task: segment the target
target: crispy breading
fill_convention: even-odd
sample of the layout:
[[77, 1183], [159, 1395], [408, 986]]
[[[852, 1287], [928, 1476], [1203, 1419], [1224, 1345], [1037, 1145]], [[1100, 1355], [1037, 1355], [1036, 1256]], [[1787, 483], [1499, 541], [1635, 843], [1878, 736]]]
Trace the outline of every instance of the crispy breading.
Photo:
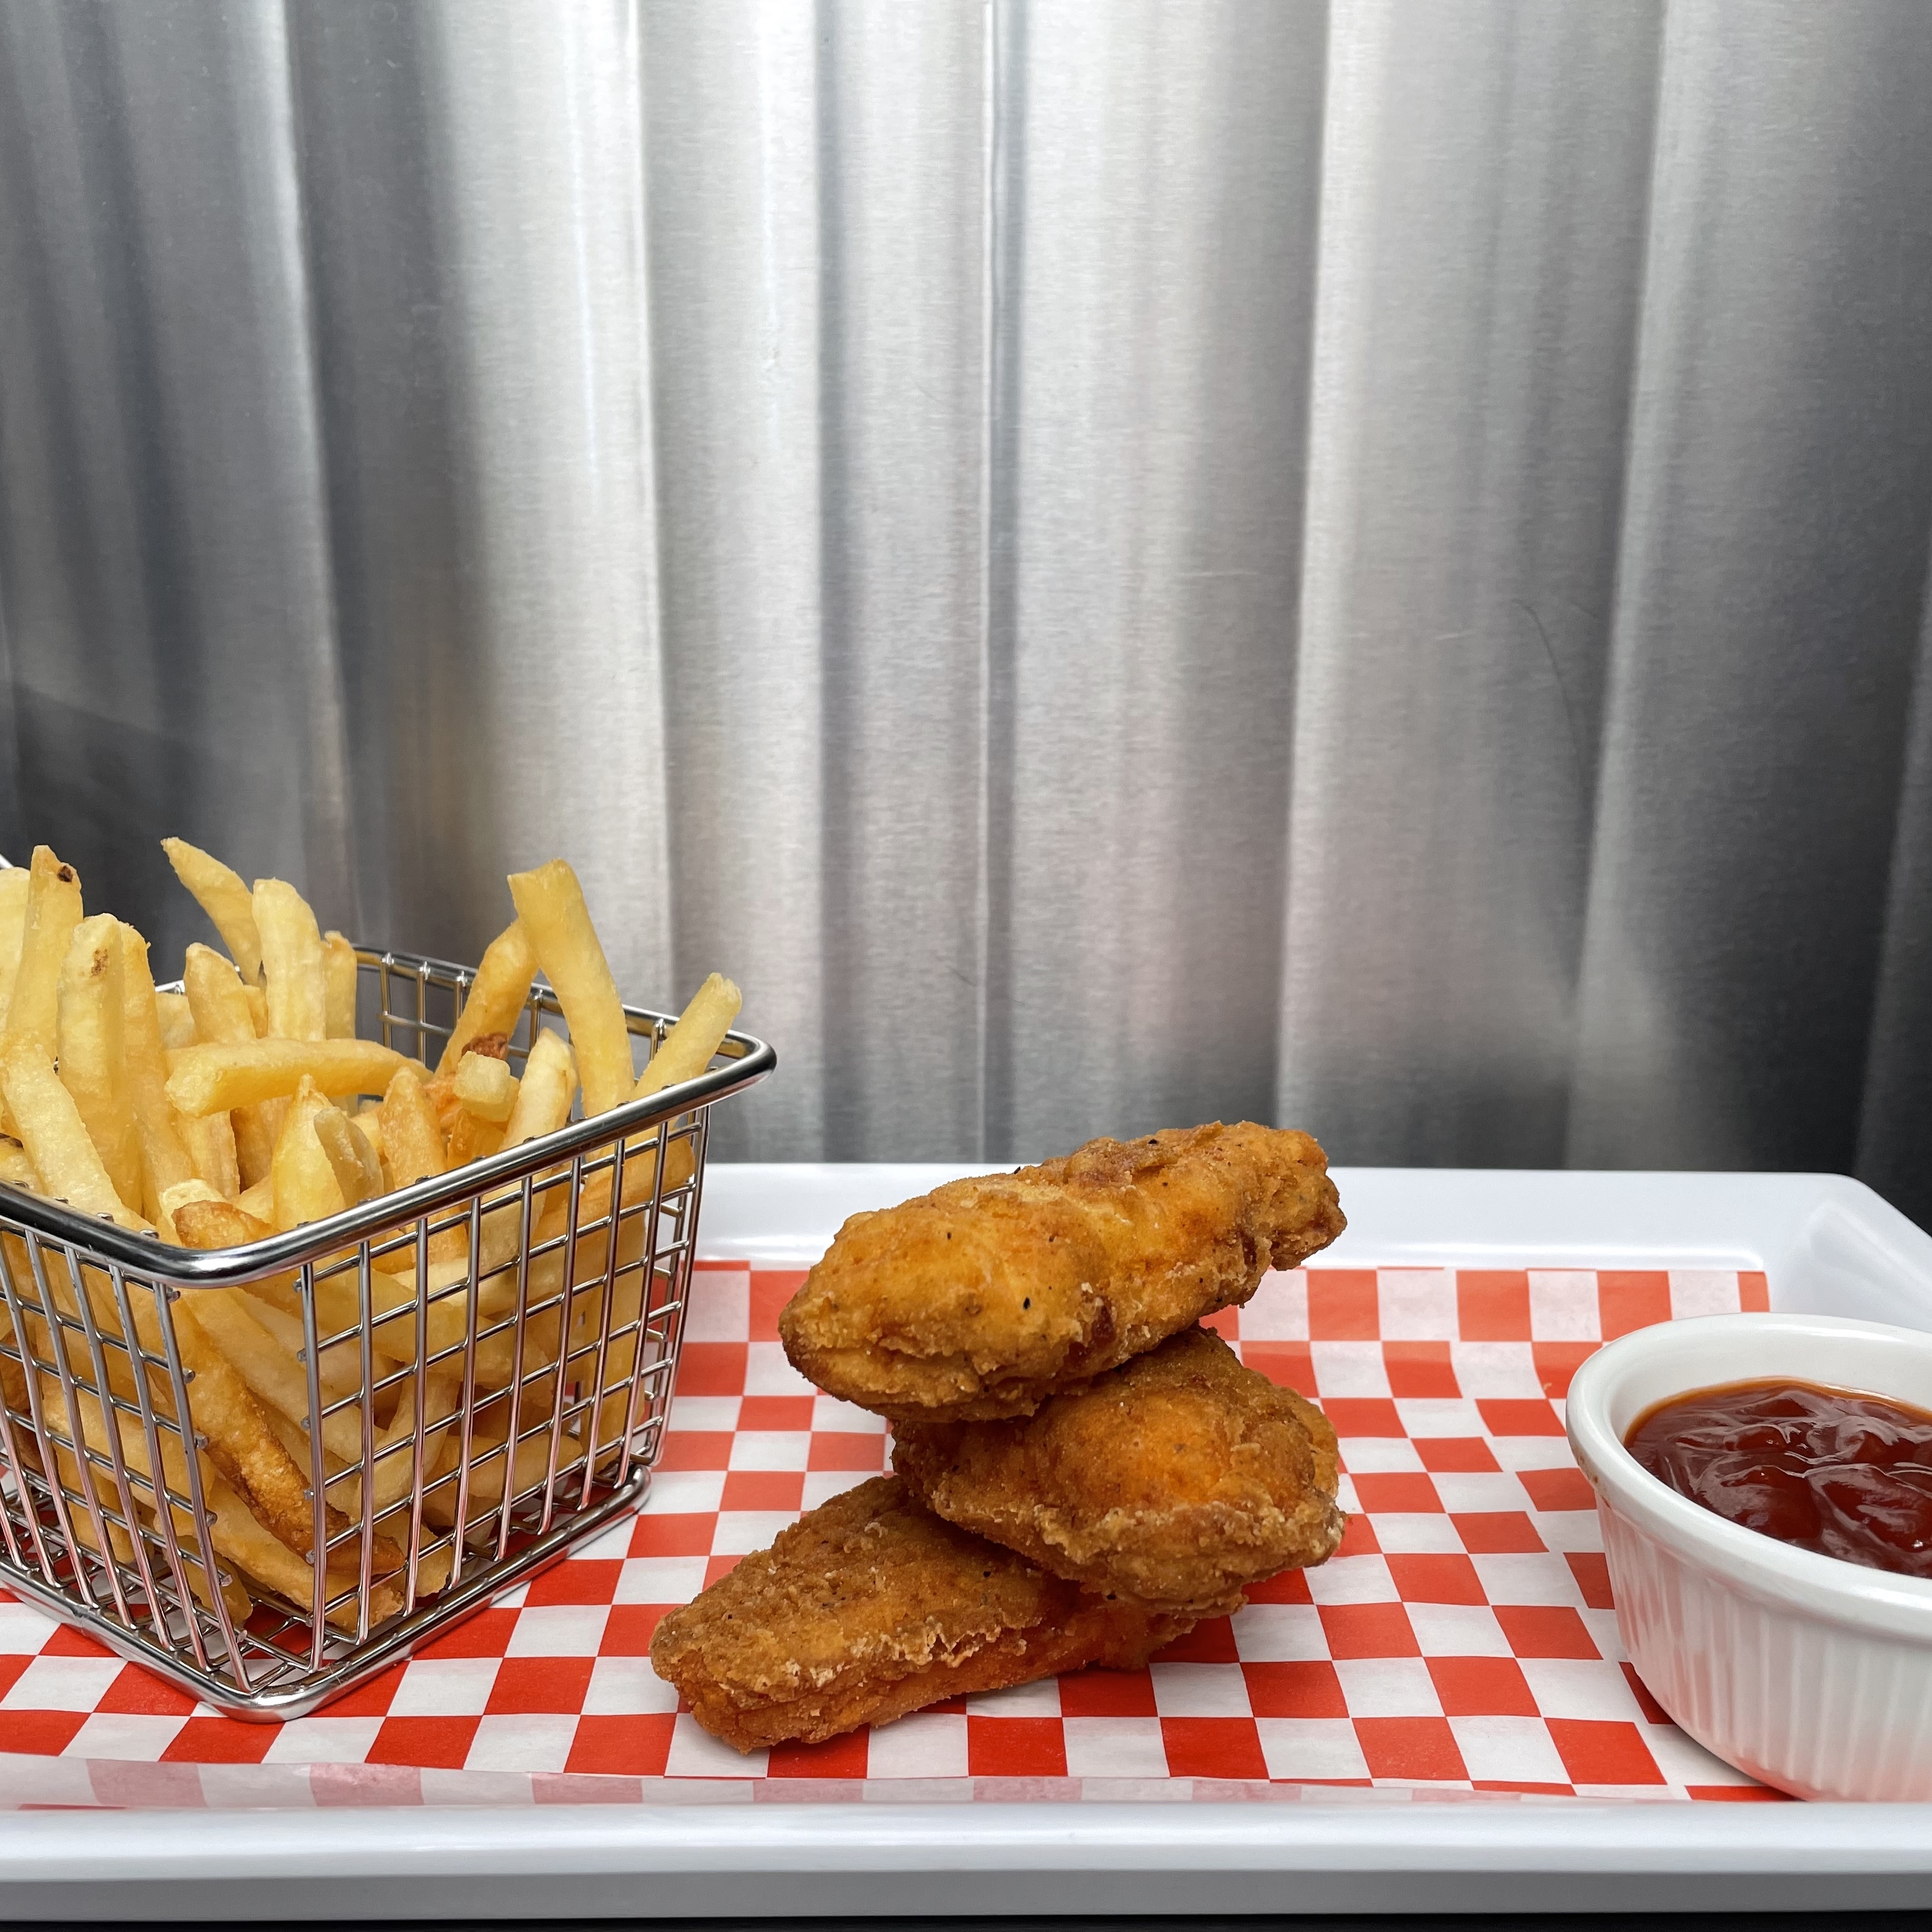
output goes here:
[[[1004, 1545], [1065, 1579], [1198, 1617], [1227, 1613], [1240, 1606], [1246, 1587], [1286, 1569], [1322, 1563], [1340, 1543], [1345, 1520], [1334, 1499], [1334, 1436], [1318, 1412], [1241, 1364], [1220, 1337], [1197, 1327], [1085, 1385], [1050, 1397], [1031, 1418], [969, 1423], [902, 1423], [896, 1427], [893, 1467], [928, 1507], [952, 1523]], [[1327, 1435], [1326, 1471], [1303, 1418], [1306, 1408]]]
[[703, 1727], [742, 1752], [790, 1740], [815, 1742], [961, 1694], [1016, 1684], [1093, 1665], [1131, 1670], [1191, 1627], [1192, 1619], [1088, 1592], [930, 1514], [896, 1477], [878, 1477], [839, 1495], [783, 1532], [769, 1550], [749, 1556], [696, 1599], [660, 1622], [650, 1651], [656, 1672], [682, 1691]]
[[1297, 1267], [1341, 1234], [1345, 1224], [1321, 1148], [1306, 1134], [1254, 1125], [1214, 1124], [1124, 1142], [1100, 1138], [1066, 1157], [1009, 1174], [956, 1180], [895, 1209], [852, 1216], [781, 1316], [779, 1334], [794, 1366], [826, 1392], [893, 1419], [983, 1420], [1030, 1414], [1054, 1390], [1092, 1378], [1219, 1309], [1246, 1301], [1268, 1269]]

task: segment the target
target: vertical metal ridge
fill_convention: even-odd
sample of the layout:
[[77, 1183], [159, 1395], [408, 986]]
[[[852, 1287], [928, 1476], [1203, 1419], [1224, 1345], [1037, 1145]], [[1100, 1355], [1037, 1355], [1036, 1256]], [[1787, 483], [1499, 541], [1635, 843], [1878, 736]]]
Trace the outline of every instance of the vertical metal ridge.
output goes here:
[[991, 0], [987, 9], [984, 550], [986, 577], [982, 602], [983, 812], [980, 892], [984, 904], [981, 1003], [983, 1064], [980, 1159], [1015, 1157], [1013, 932], [1012, 926], [1016, 676], [1018, 615], [1015, 549], [1019, 448], [1020, 369], [1014, 341], [1022, 323], [1024, 260], [1025, 0]]
[[1330, 5], [1324, 11], [1314, 262], [1310, 294], [1311, 314], [1303, 452], [1303, 512], [1295, 620], [1296, 649], [1291, 709], [1286, 723], [1288, 790], [1280, 860], [1282, 896], [1274, 1079], [1276, 1123], [1287, 1125], [1298, 1108], [1292, 1064], [1296, 1006], [1296, 835], [1301, 804], [1298, 784], [1307, 769], [1297, 743], [1305, 717], [1304, 682], [1312, 672], [1303, 646], [1318, 628], [1322, 596], [1332, 593], [1323, 573], [1334, 533], [1326, 520], [1332, 496], [1331, 472], [1348, 461], [1348, 439], [1331, 432], [1324, 401], [1330, 365], [1357, 330], [1345, 327], [1336, 291], [1348, 285], [1333, 266], [1338, 254], [1355, 245], [1354, 226], [1346, 220], [1350, 193], [1334, 147], [1338, 95], [1359, 86], [1359, 76], [1344, 53]]
[[[865, 996], [842, 957], [854, 935], [860, 904], [854, 869], [860, 861], [853, 821], [858, 795], [850, 762], [828, 724], [851, 713], [860, 698], [851, 664], [850, 563], [839, 506], [847, 501], [855, 484], [848, 446], [844, 232], [841, 216], [836, 143], [839, 111], [838, 64], [832, 45], [839, 11], [834, 0], [812, 0], [816, 23], [814, 41], [815, 194], [818, 230], [817, 379], [818, 394], [818, 644], [821, 725], [818, 737], [820, 890], [818, 938], [825, 969], [820, 977], [820, 1026], [830, 1054], [855, 1042], [863, 1031], [859, 1012]], [[835, 1162], [862, 1159], [863, 1122], [848, 1118], [836, 1094], [826, 1094], [819, 1157]]]
[[996, 410], [995, 330], [999, 316], [997, 211], [999, 193], [1000, 14], [1004, 0], [984, 0], [981, 81], [982, 199], [981, 202], [980, 559], [978, 764], [976, 862], [974, 883], [977, 1086], [972, 1158], [984, 1161], [989, 1142], [988, 1085], [991, 1072], [989, 980], [991, 966], [991, 828], [992, 655], [991, 604]]
[[1652, 333], [1658, 325], [1652, 298], [1659, 238], [1656, 212], [1659, 181], [1665, 173], [1664, 101], [1676, 0], [1663, 0], [1656, 38], [1655, 69], [1651, 98], [1650, 158], [1644, 184], [1643, 247], [1636, 297], [1637, 326], [1634, 334], [1616, 506], [1617, 554], [1611, 584], [1606, 653], [1591, 776], [1588, 844], [1586, 854], [1582, 927], [1575, 966], [1569, 1088], [1559, 1164], [1567, 1168], [1579, 1165], [1574, 1148], [1576, 1094], [1593, 931], [1605, 916], [1599, 885], [1604, 793], [1611, 766], [1614, 738], [1629, 676], [1630, 644], [1624, 613], [1631, 536], [1630, 509], [1638, 452], [1645, 369], [1656, 352]]
[[368, 929], [360, 886], [358, 824], [352, 806], [346, 692], [338, 604], [327, 430], [319, 381], [320, 346], [314, 286], [314, 269], [303, 156], [301, 100], [294, 74], [295, 51], [286, 0], [278, 0], [263, 47], [277, 87], [271, 110], [279, 110], [280, 138], [272, 148], [280, 217], [276, 227], [286, 243], [283, 259], [299, 351], [297, 366], [290, 372], [296, 436], [310, 468], [319, 571], [319, 628], [304, 657], [308, 674], [313, 788], [310, 800], [328, 814], [329, 822], [320, 826], [305, 816], [309, 890], [354, 932]]
[[622, 40], [626, 50], [626, 99], [631, 118], [632, 200], [631, 241], [640, 359], [638, 445], [641, 486], [646, 497], [642, 564], [646, 580], [642, 603], [656, 672], [651, 719], [655, 735], [645, 762], [654, 777], [659, 801], [654, 826], [666, 930], [661, 944], [662, 968], [668, 977], [677, 956], [680, 902], [669, 830], [673, 806], [666, 724], [666, 656], [662, 563], [663, 490], [656, 420], [656, 334], [650, 243], [650, 212], [649, 171], [646, 166], [646, 110], [643, 71], [644, 38], [639, 14], [640, 0], [622, 0]]
[[1892, 827], [1876, 971], [1864, 1053], [1854, 1172], [1922, 1226], [1932, 1225], [1932, 1177], [1924, 1153], [1932, 1142], [1932, 1091], [1924, 1072], [1928, 1046], [1932, 1043], [1932, 983], [1924, 967], [1932, 952], [1932, 560], [1929, 562], [1921, 610], [1918, 646], [1906, 717], [1905, 762]]

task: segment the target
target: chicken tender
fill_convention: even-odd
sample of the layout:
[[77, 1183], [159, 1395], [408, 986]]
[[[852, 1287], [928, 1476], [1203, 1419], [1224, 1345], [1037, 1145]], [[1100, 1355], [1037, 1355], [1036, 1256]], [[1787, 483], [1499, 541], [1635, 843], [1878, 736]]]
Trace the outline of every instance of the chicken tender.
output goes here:
[[1336, 1504], [1334, 1434], [1318, 1410], [1240, 1364], [1220, 1337], [1196, 1327], [1082, 1388], [1051, 1396], [1031, 1418], [987, 1422], [899, 1424], [895, 1430], [894, 1468], [930, 1508], [952, 1523], [1004, 1545], [1063, 1578], [1199, 1618], [1239, 1608], [1246, 1587], [1287, 1568], [1320, 1564], [1340, 1543], [1345, 1520]]
[[650, 1652], [654, 1670], [685, 1695], [705, 1730], [743, 1752], [791, 1740], [814, 1743], [959, 1695], [1019, 1684], [1092, 1665], [1132, 1670], [1191, 1627], [1192, 1619], [1088, 1592], [930, 1514], [896, 1478], [878, 1477], [839, 1495], [782, 1532], [770, 1550], [745, 1557], [726, 1576], [658, 1624]]
[[1030, 1414], [1055, 1390], [1090, 1379], [1216, 1310], [1246, 1300], [1269, 1268], [1294, 1268], [1337, 1238], [1346, 1226], [1321, 1148], [1306, 1134], [1251, 1124], [1212, 1124], [1125, 1142], [1099, 1138], [1064, 1158], [1004, 1174], [957, 1180], [892, 1210], [852, 1216], [780, 1317], [780, 1336], [793, 1364], [827, 1393], [894, 1419], [988, 1420]]

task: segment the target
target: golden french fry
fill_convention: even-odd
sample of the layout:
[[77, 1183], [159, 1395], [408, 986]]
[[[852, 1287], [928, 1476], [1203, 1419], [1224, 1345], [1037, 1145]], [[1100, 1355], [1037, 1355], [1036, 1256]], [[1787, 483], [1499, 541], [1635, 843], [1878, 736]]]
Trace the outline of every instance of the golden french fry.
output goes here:
[[58, 992], [59, 978], [74, 930], [82, 917], [82, 890], [78, 874], [43, 845], [34, 849], [20, 956], [8, 1013], [4, 1038], [33, 1037], [39, 1041], [51, 1059], [58, 1052]]
[[146, 939], [123, 922], [120, 926], [124, 993], [123, 1052], [129, 1100], [138, 1130], [142, 1165], [142, 1208], [151, 1220], [159, 1217], [160, 1198], [170, 1186], [194, 1177], [194, 1168], [166, 1089], [167, 1075]]
[[66, 1201], [82, 1213], [101, 1216], [137, 1232], [152, 1232], [152, 1225], [127, 1207], [116, 1191], [71, 1096], [58, 1079], [50, 1056], [36, 1036], [28, 1035], [0, 1042], [0, 1086], [40, 1182], [39, 1192]]
[[160, 1200], [156, 1230], [164, 1239], [178, 1245], [184, 1245], [178, 1234], [176, 1216], [182, 1208], [211, 1204], [223, 1198], [212, 1185], [197, 1177], [168, 1187]]
[[559, 859], [528, 872], [511, 875], [508, 882], [518, 914], [541, 966], [563, 1008], [581, 1079], [586, 1116], [601, 1113], [629, 1098], [635, 1078], [631, 1038], [620, 996], [573, 870]]
[[224, 1112], [198, 1118], [181, 1117], [181, 1131], [196, 1176], [224, 1198], [232, 1200], [242, 1192], [238, 1147], [231, 1114]]
[[[84, 1430], [76, 1429], [59, 1382], [52, 1376], [38, 1376], [42, 1411], [51, 1433], [78, 1445], [84, 1441], [99, 1454], [107, 1453], [107, 1421], [100, 1405], [90, 1394], [80, 1396]], [[153, 1514], [157, 1505], [146, 1439], [136, 1419], [117, 1415], [118, 1441], [134, 1499]], [[176, 1534], [190, 1588], [204, 1603], [210, 1600], [211, 1592], [200, 1563], [192, 1526], [184, 1510], [173, 1511]], [[167, 1438], [163, 1455], [169, 1484], [179, 1493], [186, 1491], [185, 1459], [177, 1443]], [[221, 1578], [219, 1586], [232, 1618], [244, 1621], [254, 1608], [244, 1591], [229, 1580]], [[84, 1493], [76, 1458], [55, 1444], [64, 1485], [71, 1494]], [[84, 1511], [73, 1510], [69, 1515], [76, 1532], [90, 1548], [99, 1549]], [[133, 1561], [132, 1544], [118, 1526], [110, 1525], [110, 1542], [123, 1562]], [[96, 1492], [104, 1502], [115, 1492], [115, 1484], [103, 1473], [96, 1474]], [[204, 1467], [205, 1480], [219, 1480], [212, 1469]], [[220, 1540], [210, 1534], [218, 1552], [224, 1553]]]
[[253, 1219], [268, 1226], [273, 1232], [274, 1202], [273, 1170], [255, 1184], [245, 1188], [233, 1204]]
[[260, 986], [250, 986], [244, 988], [256, 1036], [261, 1039], [270, 1036], [271, 1031], [269, 1011], [266, 990]]
[[326, 1001], [326, 1036], [329, 1038], [352, 1038], [356, 1034], [358, 965], [355, 947], [341, 933], [331, 930], [324, 938], [324, 969]]
[[715, 972], [708, 977], [645, 1067], [629, 1097], [641, 1099], [705, 1072], [742, 1006], [742, 996], [736, 984]]
[[236, 872], [212, 856], [178, 837], [160, 841], [178, 878], [201, 905], [225, 944], [242, 978], [251, 983], [259, 980], [262, 964], [262, 948], [249, 888]]
[[251, 902], [261, 942], [270, 1036], [277, 1040], [320, 1041], [327, 1036], [328, 998], [323, 942], [312, 909], [291, 885], [278, 879], [256, 880]]
[[382, 1157], [382, 1121], [380, 1102], [368, 1102], [350, 1118], [351, 1124], [361, 1134], [380, 1164]]
[[330, 1104], [312, 1080], [304, 1077], [292, 1100], [275, 1148], [272, 1170], [274, 1190], [274, 1226], [282, 1231], [342, 1211], [346, 1202], [334, 1166], [316, 1132], [315, 1119]]
[[3, 1026], [20, 962], [31, 878], [28, 868], [9, 866], [0, 868], [0, 1026]]
[[23, 1146], [10, 1139], [0, 1139], [0, 1182], [30, 1192], [39, 1190], [38, 1178], [30, 1157]]
[[520, 920], [512, 922], [486, 949], [454, 1028], [444, 1048], [438, 1064], [439, 1073], [453, 1071], [472, 1042], [481, 1035], [513, 1033], [528, 998], [537, 967], [536, 955]]
[[512, 1112], [519, 1083], [504, 1060], [472, 1052], [465, 1054], [458, 1064], [454, 1079], [454, 1094], [464, 1109], [482, 1120], [506, 1123]]
[[[415, 1466], [413, 1442], [416, 1426], [416, 1389], [412, 1384], [407, 1385], [388, 1424], [377, 1438], [373, 1462], [372, 1511], [378, 1519], [411, 1492]], [[422, 1466], [426, 1474], [436, 1466], [448, 1424], [459, 1406], [460, 1382], [452, 1378], [430, 1376], [424, 1410]], [[361, 1512], [362, 1480], [360, 1468], [353, 1468], [328, 1485], [329, 1501], [352, 1519]]]
[[452, 1168], [485, 1157], [499, 1150], [504, 1143], [505, 1123], [491, 1121], [459, 1107], [447, 1139]]
[[247, 1211], [238, 1202], [211, 1199], [202, 1196], [176, 1200], [171, 1210], [182, 1245], [203, 1252], [245, 1245], [269, 1238], [275, 1231], [272, 1225]]
[[382, 1160], [388, 1187], [398, 1190], [447, 1171], [449, 1164], [442, 1130], [426, 1094], [420, 1068], [406, 1062], [392, 1075], [381, 1102], [380, 1126]]
[[158, 1026], [164, 1050], [172, 1051], [194, 1043], [198, 1036], [190, 1004], [184, 993], [158, 991], [156, 996]]
[[324, 1094], [335, 1096], [384, 1092], [406, 1056], [374, 1042], [358, 1040], [276, 1038], [237, 1043], [205, 1042], [182, 1050], [167, 1081], [167, 1096], [182, 1113], [193, 1117], [292, 1096], [305, 1080]]
[[[359, 1394], [362, 1387], [360, 1337], [352, 1336], [346, 1341], [322, 1348], [318, 1362], [318, 1379], [326, 1404]], [[299, 1361], [304, 1347], [304, 1326], [298, 1309], [292, 1312], [279, 1306], [274, 1298], [255, 1295], [252, 1288], [246, 1290], [248, 1313], [284, 1351], [291, 1360]], [[378, 1372], [386, 1372], [388, 1362], [379, 1353], [375, 1364]]]
[[[194, 1310], [202, 1327], [258, 1396], [296, 1425], [307, 1430], [310, 1426], [306, 1370], [294, 1354], [270, 1333], [258, 1315], [274, 1312], [263, 1306], [258, 1310], [241, 1291], [208, 1289], [196, 1292]], [[324, 1447], [346, 1464], [360, 1465], [362, 1454], [362, 1424], [351, 1409], [344, 1407], [323, 1417], [322, 1432]]]
[[95, 1145], [112, 1184], [124, 1205], [138, 1210], [143, 1198], [140, 1142], [128, 1090], [124, 1052], [123, 958], [119, 924], [110, 914], [86, 917], [75, 928], [60, 977], [57, 1000], [59, 1075]]
[[336, 1175], [346, 1205], [353, 1205], [383, 1190], [381, 1166], [371, 1148], [338, 1108], [326, 1105], [313, 1115], [314, 1130]]
[[578, 1068], [572, 1045], [556, 1031], [541, 1028], [532, 1046], [506, 1127], [503, 1146], [515, 1146], [560, 1130], [569, 1120], [572, 1101], [578, 1085]]
[[[205, 946], [194, 944], [188, 947], [183, 980], [199, 1039], [207, 1043], [251, 1044], [258, 1038], [249, 996], [232, 963]], [[271, 1102], [232, 1110], [231, 1118], [243, 1186], [252, 1186], [268, 1176], [280, 1123]]]

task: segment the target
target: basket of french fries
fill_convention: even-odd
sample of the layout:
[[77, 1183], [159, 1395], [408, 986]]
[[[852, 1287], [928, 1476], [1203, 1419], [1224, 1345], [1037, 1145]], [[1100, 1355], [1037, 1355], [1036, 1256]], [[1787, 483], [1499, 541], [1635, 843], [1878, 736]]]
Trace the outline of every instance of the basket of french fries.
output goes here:
[[574, 873], [560, 860], [510, 879], [516, 916], [473, 968], [351, 944], [281, 880], [244, 881], [210, 854], [170, 839], [167, 855], [224, 944], [190, 946], [180, 983], [156, 988], [144, 939], [108, 914], [86, 914], [76, 872], [42, 847], [28, 867], [0, 869], [0, 1582], [217, 1708], [241, 1718], [301, 1716], [394, 1662], [636, 1504], [648, 1483], [668, 1413], [695, 1246], [710, 1107], [762, 1078], [776, 1063], [769, 1046], [734, 1030], [737, 989], [714, 974], [680, 1016], [622, 1004]]

